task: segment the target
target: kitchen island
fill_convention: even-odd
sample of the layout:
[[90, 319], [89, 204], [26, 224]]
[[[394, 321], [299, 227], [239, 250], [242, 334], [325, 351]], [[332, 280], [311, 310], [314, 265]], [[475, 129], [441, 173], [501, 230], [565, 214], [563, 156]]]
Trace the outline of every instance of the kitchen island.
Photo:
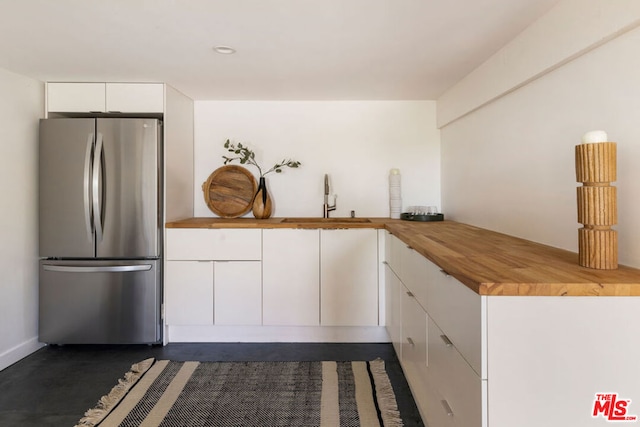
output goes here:
[[[353, 229], [377, 232], [377, 244], [378, 301], [372, 301], [373, 287], [362, 283], [362, 302], [350, 296], [347, 288], [358, 282], [350, 279], [342, 284], [352, 311], [364, 313], [362, 325], [351, 318], [339, 326], [324, 326], [321, 314], [332, 311], [319, 309], [315, 325], [268, 326], [255, 324], [247, 338], [259, 341], [263, 339], [323, 340], [360, 338], [364, 340], [384, 339], [379, 328], [385, 325], [388, 337], [392, 341], [424, 419], [431, 426], [497, 427], [562, 426], [601, 426], [614, 416], [634, 418], [640, 411], [640, 405], [633, 405], [640, 397], [640, 345], [634, 336], [640, 321], [640, 270], [622, 266], [615, 270], [594, 270], [578, 266], [578, 254], [452, 221], [421, 223], [373, 217], [364, 222], [313, 220], [298, 221], [240, 219], [195, 218], [167, 224], [168, 258], [171, 264], [171, 233], [181, 229], [229, 230], [252, 231], [256, 249], [264, 235], [271, 244], [250, 262], [270, 263], [274, 261], [269, 254], [284, 251], [279, 243], [290, 241], [295, 249], [284, 252], [285, 264], [296, 270], [301, 261], [285, 262], [301, 253], [321, 258], [322, 234]], [[287, 293], [279, 295], [279, 307], [304, 303]], [[366, 301], [366, 305], [378, 304], [378, 324], [370, 317], [370, 311], [354, 305]], [[607, 408], [613, 396], [627, 405], [616, 414]], [[255, 306], [264, 301], [257, 273], [254, 288]], [[322, 295], [322, 284], [318, 279], [307, 282]], [[281, 241], [271, 232], [292, 232]], [[322, 268], [316, 266], [304, 272], [318, 276]], [[284, 336], [273, 334], [275, 330], [284, 330]], [[312, 300], [311, 306], [328, 301]], [[359, 261], [368, 269], [372, 263]], [[343, 294], [333, 292], [337, 301]]]

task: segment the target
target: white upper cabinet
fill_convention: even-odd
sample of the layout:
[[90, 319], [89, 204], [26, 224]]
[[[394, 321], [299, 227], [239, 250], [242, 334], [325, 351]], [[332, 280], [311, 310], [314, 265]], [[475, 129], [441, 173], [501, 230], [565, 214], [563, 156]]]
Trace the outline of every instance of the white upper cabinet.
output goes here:
[[125, 113], [130, 112], [162, 113], [164, 109], [164, 93], [162, 84], [146, 83], [108, 83], [106, 86], [106, 112], [121, 112]]
[[47, 108], [49, 112], [105, 112], [106, 100], [105, 83], [47, 83]]
[[106, 113], [110, 112], [125, 113], [164, 113], [164, 85], [160, 83], [63, 83], [53, 82], [47, 84], [47, 112], [76, 113]]

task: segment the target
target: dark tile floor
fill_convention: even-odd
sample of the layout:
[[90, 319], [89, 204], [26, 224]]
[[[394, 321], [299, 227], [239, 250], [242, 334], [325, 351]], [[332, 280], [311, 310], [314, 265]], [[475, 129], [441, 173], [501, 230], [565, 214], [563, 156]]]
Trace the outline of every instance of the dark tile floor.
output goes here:
[[51, 427], [74, 426], [86, 410], [94, 406], [100, 397], [107, 393], [128, 370], [132, 364], [149, 357], [160, 359], [210, 361], [275, 361], [372, 360], [379, 357], [385, 360], [387, 372], [392, 383], [403, 420], [406, 426], [422, 426], [423, 424], [391, 344], [360, 344], [280, 343], [266, 344], [209, 343], [205, 344], [172, 344], [165, 346], [48, 346], [0, 372], [0, 427]]

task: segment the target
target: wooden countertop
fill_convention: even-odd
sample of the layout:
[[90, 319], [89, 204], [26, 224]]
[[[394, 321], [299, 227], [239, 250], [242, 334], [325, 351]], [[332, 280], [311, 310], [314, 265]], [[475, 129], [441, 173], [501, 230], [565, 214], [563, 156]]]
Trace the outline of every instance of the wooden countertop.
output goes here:
[[191, 218], [168, 223], [166, 228], [372, 228], [385, 229], [480, 295], [505, 296], [640, 296], [640, 270], [624, 266], [614, 270], [595, 270], [579, 266], [577, 253], [572, 252], [468, 225], [449, 221], [423, 223], [379, 218], [368, 218], [369, 222], [352, 222], [348, 217], [342, 222], [335, 218], [328, 222], [313, 222], [309, 219], [293, 219], [283, 222], [283, 217], [260, 220], [249, 218], [226, 219], [216, 218]]
[[327, 229], [336, 228], [385, 228], [385, 224], [391, 219], [387, 218], [331, 218], [327, 219], [317, 218], [271, 218], [267, 219], [243, 218], [212, 218], [201, 217], [197, 218], [191, 218], [167, 223], [166, 228], [308, 228], [312, 229], [323, 228]]

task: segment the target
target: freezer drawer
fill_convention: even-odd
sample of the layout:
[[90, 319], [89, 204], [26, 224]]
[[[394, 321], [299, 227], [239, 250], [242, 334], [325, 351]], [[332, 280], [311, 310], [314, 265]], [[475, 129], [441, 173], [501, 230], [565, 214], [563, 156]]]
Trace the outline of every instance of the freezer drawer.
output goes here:
[[161, 318], [160, 307], [161, 297], [160, 260], [132, 261], [58, 261], [40, 260], [39, 307], [39, 340], [46, 343], [57, 344], [111, 344], [156, 343], [161, 341]]

